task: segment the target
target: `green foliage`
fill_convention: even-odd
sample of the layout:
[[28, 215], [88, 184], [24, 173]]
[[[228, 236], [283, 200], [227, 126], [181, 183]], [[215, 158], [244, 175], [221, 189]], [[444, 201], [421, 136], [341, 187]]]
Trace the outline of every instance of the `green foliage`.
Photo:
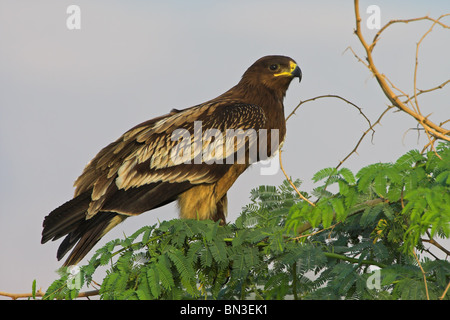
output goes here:
[[[97, 251], [88, 263], [80, 269], [81, 284], [89, 285], [96, 270], [103, 265], [108, 270], [102, 282], [99, 296], [103, 299], [387, 299], [436, 299], [441, 297], [450, 281], [450, 263], [446, 260], [423, 257], [419, 266], [412, 251], [426, 253], [423, 240], [439, 236], [448, 239], [450, 232], [450, 144], [441, 144], [438, 148], [439, 157], [433, 152], [424, 155], [415, 150], [408, 152], [393, 163], [379, 163], [368, 165], [355, 174], [348, 169], [326, 168], [315, 174], [314, 181], [319, 184], [312, 193], [317, 197], [314, 207], [301, 200], [286, 180], [280, 187], [261, 186], [251, 192], [251, 200], [234, 223], [222, 227], [211, 221], [182, 220], [176, 219], [141, 228], [128, 238], [112, 240]], [[76, 297], [80, 287], [70, 289], [69, 272], [62, 272], [61, 277], [47, 288], [46, 299], [72, 299]], [[339, 189], [334, 193], [327, 189], [333, 184]], [[300, 181], [295, 181], [295, 186], [300, 186]], [[422, 268], [425, 272], [426, 288]]]

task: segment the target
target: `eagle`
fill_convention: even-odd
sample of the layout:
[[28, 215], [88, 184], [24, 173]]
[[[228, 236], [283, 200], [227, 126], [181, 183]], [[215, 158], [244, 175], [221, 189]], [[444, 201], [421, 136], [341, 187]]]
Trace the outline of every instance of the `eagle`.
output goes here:
[[296, 77], [301, 81], [302, 72], [293, 58], [277, 55], [261, 57], [246, 70], [238, 84], [214, 99], [182, 110], [173, 109], [167, 114], [144, 122], [132, 128], [104, 148], [87, 164], [82, 173], [74, 183], [75, 191], [73, 198], [51, 212], [44, 218], [41, 243], [65, 237], [57, 251], [58, 261], [74, 248], [62, 266], [76, 265], [107, 232], [128, 218], [165, 205], [177, 200], [180, 218], [218, 221], [222, 225], [226, 223], [227, 207], [227, 192], [236, 180], [251, 164], [271, 157], [277, 152], [285, 138], [286, 128], [283, 100], [292, 79]]

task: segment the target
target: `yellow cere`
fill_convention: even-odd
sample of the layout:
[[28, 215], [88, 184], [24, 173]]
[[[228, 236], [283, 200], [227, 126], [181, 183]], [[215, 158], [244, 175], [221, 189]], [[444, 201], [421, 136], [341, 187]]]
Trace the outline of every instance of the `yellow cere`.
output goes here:
[[285, 71], [277, 74], [274, 74], [274, 76], [286, 76], [291, 75], [294, 70], [297, 66], [296, 62], [290, 61], [290, 69], [289, 71]]

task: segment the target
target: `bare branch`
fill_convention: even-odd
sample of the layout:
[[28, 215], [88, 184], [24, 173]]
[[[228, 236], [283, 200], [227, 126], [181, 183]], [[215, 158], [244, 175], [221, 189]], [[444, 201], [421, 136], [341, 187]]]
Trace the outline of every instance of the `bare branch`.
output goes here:
[[339, 163], [336, 167], [337, 170], [352, 154], [356, 153], [359, 146], [367, 134], [371, 131], [372, 131], [374, 135], [374, 131], [375, 132], [373, 128], [380, 123], [380, 122], [382, 118], [392, 107], [393, 106], [388, 106], [379, 117], [376, 122], [367, 129], [362, 135], [358, 141], [355, 146], [349, 154], [342, 160]]
[[447, 286], [442, 295], [442, 296], [438, 299], [443, 300], [450, 287], [450, 281], [447, 285]]
[[447, 80], [441, 84], [435, 87], [425, 90], [416, 89], [418, 90], [418, 91], [417, 95], [424, 94], [422, 93], [426, 93], [436, 90], [441, 89], [446, 85], [449, 83], [450, 83], [450, 79], [448, 80]]
[[352, 102], [338, 95], [329, 94], [327, 95], [322, 95], [311, 98], [300, 102], [288, 116], [286, 119], [286, 122], [293, 115], [294, 115], [297, 110], [302, 104], [313, 101], [323, 98], [336, 98], [341, 100], [351, 105], [357, 109], [358, 109], [359, 113], [365, 118], [369, 125], [371, 125], [371, 123], [367, 116], [362, 112], [362, 109]]
[[290, 184], [294, 189], [296, 191], [300, 198], [309, 203], [311, 206], [315, 206], [315, 204], [313, 203], [301, 194], [299, 190], [296, 187], [288, 176], [284, 169], [282, 163], [281, 154], [282, 152], [280, 148], [279, 153], [279, 157], [280, 167], [286, 178]]
[[[425, 32], [416, 45], [415, 63], [414, 74], [414, 99], [416, 107], [419, 113], [420, 113], [420, 111], [417, 99], [417, 74], [419, 59], [418, 60], [419, 49], [422, 42], [429, 33], [431, 33], [434, 27], [438, 22], [439, 24], [439, 20], [446, 16], [450, 15], [450, 14], [445, 14], [440, 16], [437, 20], [433, 19], [429, 19], [433, 21], [433, 23], [429, 29]], [[446, 28], [450, 28], [450, 27], [440, 23], [440, 24]]]
[[423, 276], [427, 300], [430, 300], [428, 290], [427, 282], [426, 278], [426, 274], [414, 250], [412, 251], [417, 263], [418, 263], [419, 266]]
[[426, 16], [417, 18], [407, 19], [401, 19], [391, 20], [383, 26], [373, 38], [370, 50], [372, 52], [375, 46], [378, 41], [381, 34], [384, 31], [390, 26], [396, 23], [406, 23], [419, 21], [423, 20], [427, 20], [432, 21], [440, 25], [445, 28], [450, 28], [448, 25], [446, 25], [439, 21], [442, 18], [446, 16], [450, 15], [450, 14], [445, 14], [441, 16], [436, 20], [428, 16]]
[[[301, 232], [299, 233], [300, 235], [291, 239], [292, 240], [298, 240], [305, 237], [309, 237], [320, 233], [326, 230], [331, 229], [330, 231], [329, 238], [331, 235], [331, 233], [336, 226], [337, 225], [341, 223], [342, 222], [338, 222], [326, 228], [321, 229], [311, 233], [302, 235]], [[310, 224], [309, 227], [311, 227]]]
[[[430, 135], [439, 139], [450, 141], [450, 130], [447, 130], [437, 125], [418, 112], [409, 108], [405, 103], [400, 100], [399, 96], [396, 95], [387, 81], [385, 76], [379, 72], [375, 65], [372, 54], [372, 52], [375, 42], [369, 45], [362, 34], [361, 27], [361, 18], [359, 10], [359, 0], [354, 0], [356, 27], [355, 33], [366, 51], [368, 67], [376, 79], [385, 95], [393, 105], [416, 119]], [[447, 28], [448, 26], [440, 22], [439, 19], [450, 14], [443, 15], [437, 20], [433, 18], [433, 21], [437, 21], [433, 24], [439, 24]], [[374, 40], [377, 41], [379, 36]], [[387, 28], [386, 26], [383, 30]]]
[[[338, 95], [328, 94], [330, 95], [322, 95], [307, 99], [299, 102], [299, 103], [289, 115], [286, 119], [286, 121], [292, 116], [293, 116], [300, 106], [308, 102], [314, 101], [318, 99], [327, 98], [335, 98], [339, 99], [356, 108], [369, 124], [369, 128], [365, 131], [358, 141], [356, 145], [350, 153], [342, 160], [341, 160], [336, 169], [340, 167], [353, 153], [356, 153], [357, 149], [366, 135], [372, 130], [372, 137], [375, 132], [374, 126], [380, 123], [381, 118], [385, 115], [388, 110], [393, 107], [390, 106], [382, 113], [378, 119], [373, 125], [367, 116], [363, 113], [362, 109], [354, 103]], [[281, 158], [280, 160], [280, 166], [281, 164]], [[353, 52], [351, 48], [349, 49]]]
[[[33, 294], [31, 293], [16, 293], [0, 292], [0, 296], [5, 296], [10, 298], [13, 300], [19, 299], [22, 298], [29, 298], [33, 297]], [[35, 292], [35, 297], [40, 297], [44, 296], [44, 292], [40, 289]]]
[[445, 248], [440, 244], [432, 238], [429, 232], [427, 232], [427, 234], [430, 239], [420, 239], [424, 242], [430, 243], [431, 244], [435, 246], [441, 250], [448, 256], [450, 256], [450, 251]]
[[351, 46], [350, 46], [346, 48], [343, 53], [344, 53], [348, 50], [350, 50], [357, 60], [363, 64], [370, 70], [370, 66], [363, 60], [358, 56]]
[[[0, 292], [0, 296], [5, 296], [10, 298], [14, 300], [24, 298], [32, 298], [34, 294], [30, 293], [16, 293]], [[77, 298], [85, 298], [83, 297], [89, 298], [90, 296], [94, 296], [99, 295], [99, 290], [91, 290], [93, 291], [80, 292], [77, 296]], [[40, 289], [39, 290], [35, 292], [35, 297], [43, 297], [45, 293]]]

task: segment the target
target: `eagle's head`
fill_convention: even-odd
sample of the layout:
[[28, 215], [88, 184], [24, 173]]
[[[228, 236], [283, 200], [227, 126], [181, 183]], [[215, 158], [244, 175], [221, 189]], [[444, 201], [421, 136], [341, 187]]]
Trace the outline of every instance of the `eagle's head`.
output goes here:
[[293, 78], [298, 77], [300, 82], [302, 77], [302, 73], [298, 65], [292, 58], [284, 56], [273, 55], [260, 58], [254, 64], [249, 67], [242, 77], [241, 83], [252, 86], [258, 86], [262, 85], [274, 91], [280, 91], [284, 95], [289, 85]]

